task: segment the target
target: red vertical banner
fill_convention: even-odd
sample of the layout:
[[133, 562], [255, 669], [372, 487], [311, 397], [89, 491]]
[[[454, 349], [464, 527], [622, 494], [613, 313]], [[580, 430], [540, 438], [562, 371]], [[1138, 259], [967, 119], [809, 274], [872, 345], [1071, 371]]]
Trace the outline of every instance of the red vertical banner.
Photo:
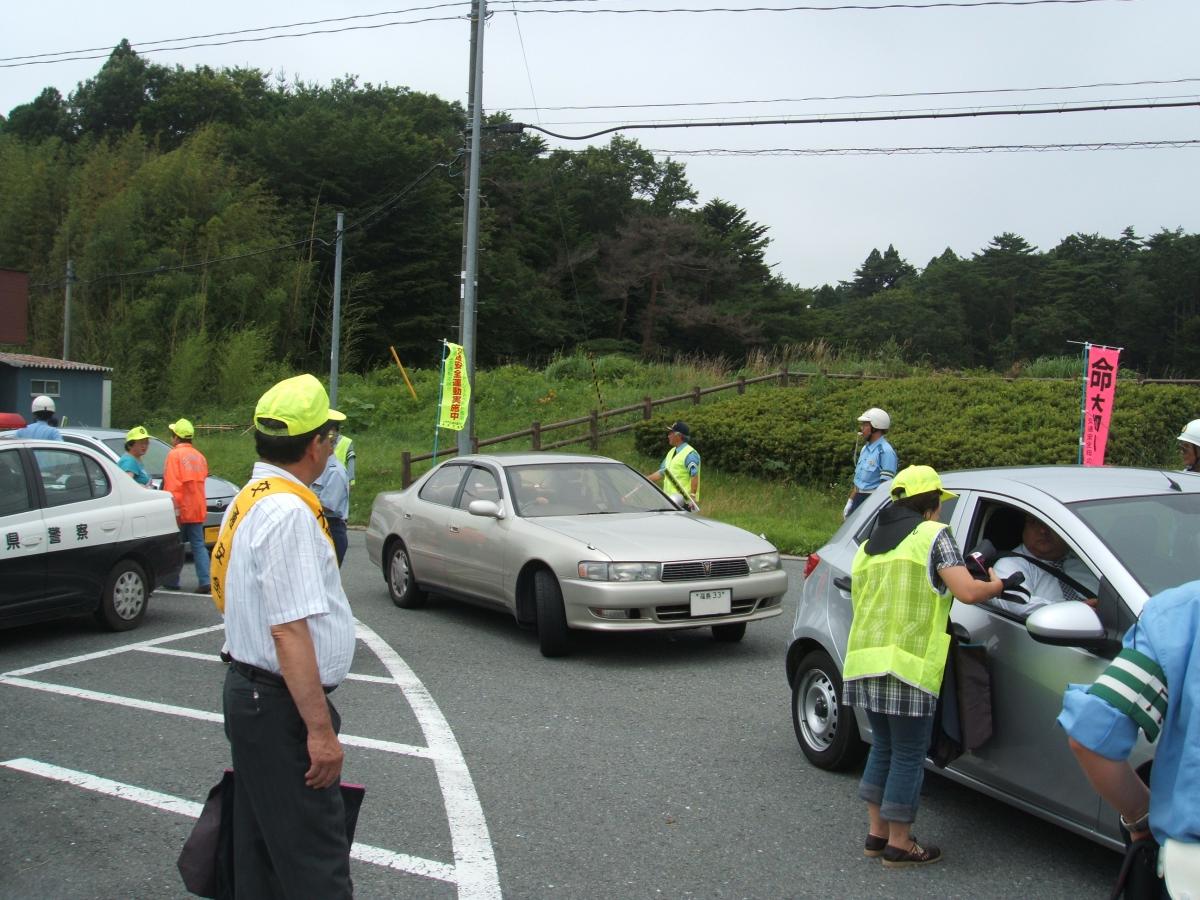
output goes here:
[[1084, 407], [1083, 462], [1085, 466], [1103, 466], [1117, 379], [1119, 349], [1092, 345], [1088, 349], [1087, 369], [1085, 373]]

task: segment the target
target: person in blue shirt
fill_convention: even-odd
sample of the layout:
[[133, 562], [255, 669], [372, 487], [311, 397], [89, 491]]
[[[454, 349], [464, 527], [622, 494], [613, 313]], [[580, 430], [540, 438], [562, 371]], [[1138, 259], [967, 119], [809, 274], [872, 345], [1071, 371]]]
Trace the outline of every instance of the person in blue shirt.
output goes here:
[[49, 396], [41, 395], [33, 399], [31, 411], [34, 421], [28, 425], [14, 432], [14, 437], [25, 438], [62, 441], [62, 436], [56, 425], [54, 401]]
[[118, 466], [132, 477], [134, 481], [141, 485], [146, 486], [150, 485], [151, 478], [143, 466], [141, 460], [149, 447], [150, 435], [143, 426], [136, 426], [127, 433], [124, 445], [125, 452], [118, 461]]
[[[331, 453], [324, 469], [316, 481], [312, 483], [311, 488], [320, 501], [333, 540], [338, 567], [341, 566], [348, 548], [348, 538], [347, 521], [350, 505], [349, 495], [351, 483], [350, 475], [346, 467], [335, 453]], [[331, 426], [336, 428], [336, 422]]]
[[858, 419], [860, 434], [866, 442], [857, 461], [851, 494], [844, 509], [844, 518], [849, 516], [881, 484], [894, 478], [899, 465], [896, 453], [886, 438], [891, 422], [889, 414], [880, 408], [872, 408], [865, 411]]
[[[1152, 835], [1159, 846], [1166, 846], [1167, 881], [1171, 881], [1171, 855], [1178, 851], [1166, 842], [1181, 842], [1183, 852], [1200, 854], [1200, 742], [1197, 738], [1197, 710], [1200, 706], [1200, 654], [1196, 650], [1200, 634], [1200, 580], [1158, 593], [1147, 601], [1138, 620], [1126, 633], [1121, 652], [1092, 685], [1068, 684], [1058, 722], [1068, 734], [1070, 745], [1088, 779], [1103, 799], [1117, 810], [1132, 842]], [[1140, 731], [1157, 746], [1148, 788], [1127, 761]]]

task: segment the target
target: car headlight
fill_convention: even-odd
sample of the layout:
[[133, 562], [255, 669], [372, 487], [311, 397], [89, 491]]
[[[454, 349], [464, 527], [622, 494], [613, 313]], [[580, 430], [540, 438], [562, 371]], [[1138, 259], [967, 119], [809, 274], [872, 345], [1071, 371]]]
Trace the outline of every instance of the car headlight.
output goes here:
[[776, 570], [780, 568], [780, 557], [778, 551], [772, 551], [772, 552], [754, 555], [747, 557], [748, 568], [750, 573]]
[[658, 563], [640, 562], [615, 562], [581, 561], [578, 565], [579, 577], [589, 580], [625, 582], [640, 581], [658, 581], [660, 576], [660, 567]]

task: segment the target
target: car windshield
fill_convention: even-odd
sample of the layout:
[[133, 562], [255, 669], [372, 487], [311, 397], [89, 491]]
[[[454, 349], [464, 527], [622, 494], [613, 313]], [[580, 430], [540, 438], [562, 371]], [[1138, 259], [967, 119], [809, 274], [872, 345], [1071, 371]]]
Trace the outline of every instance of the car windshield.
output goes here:
[[[141, 461], [147, 473], [154, 478], [160, 478], [165, 469], [165, 462], [166, 456], [170, 449], [169, 445], [157, 438], [151, 437], [147, 450]], [[105, 438], [103, 442], [119, 457], [125, 453], [123, 437]]]
[[1090, 527], [1150, 595], [1200, 577], [1200, 533], [1194, 525], [1200, 518], [1200, 494], [1173, 494], [1148, 497], [1107, 499], [1075, 503], [1070, 506], [1083, 522]]
[[582, 462], [509, 466], [506, 470], [516, 512], [523, 517], [633, 513], [676, 509], [663, 494], [637, 472], [622, 463]]

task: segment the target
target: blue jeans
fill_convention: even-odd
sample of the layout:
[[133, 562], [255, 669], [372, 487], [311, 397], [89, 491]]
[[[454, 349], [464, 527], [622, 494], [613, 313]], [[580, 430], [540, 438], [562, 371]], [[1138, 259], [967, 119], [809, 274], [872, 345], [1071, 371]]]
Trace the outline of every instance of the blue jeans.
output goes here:
[[882, 819], [902, 823], [912, 823], [915, 819], [924, 772], [923, 764], [928, 751], [933, 725], [933, 717], [894, 716], [868, 711], [867, 716], [873, 732], [873, 740], [859, 789], [859, 797], [868, 803], [880, 806]]
[[[190, 544], [197, 580], [197, 586], [202, 587], [210, 585], [210, 557], [204, 542], [204, 523], [184, 523], [179, 526], [181, 541]], [[179, 587], [181, 570], [173, 573], [173, 577], [169, 577], [164, 580], [166, 584], [173, 587]]]

